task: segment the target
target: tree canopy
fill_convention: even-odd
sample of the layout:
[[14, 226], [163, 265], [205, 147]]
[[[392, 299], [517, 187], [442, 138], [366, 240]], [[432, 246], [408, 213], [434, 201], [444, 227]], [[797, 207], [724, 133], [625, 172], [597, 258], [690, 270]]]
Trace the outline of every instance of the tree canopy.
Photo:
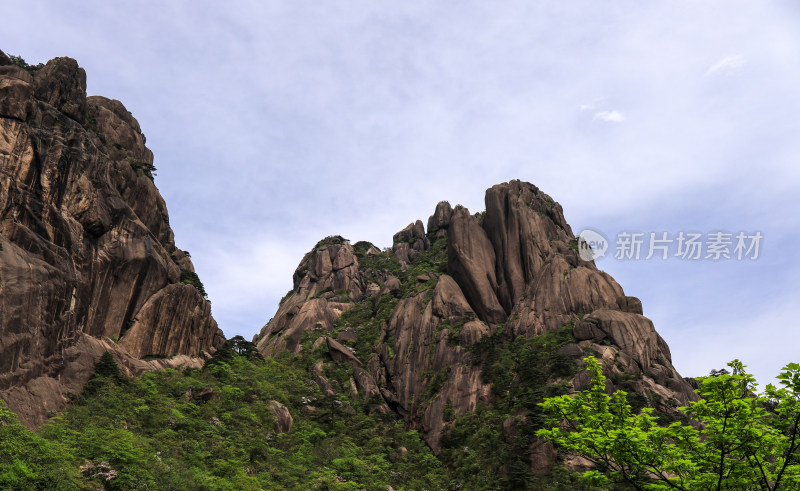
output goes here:
[[800, 365], [793, 363], [786, 366], [778, 377], [781, 389], [769, 384], [763, 395], [756, 395], [756, 382], [738, 359], [729, 363], [732, 372], [722, 370], [701, 379], [697, 392], [702, 398], [680, 409], [693, 423], [674, 422], [666, 426], [659, 426], [651, 408], [644, 408], [638, 413], [632, 412], [624, 391], [607, 394], [601, 362], [589, 356], [585, 361], [593, 379], [592, 388], [573, 394], [546, 399], [541, 405], [549, 416], [547, 429], [538, 430], [537, 435], [593, 462], [596, 468], [583, 474], [583, 482], [593, 488], [601, 488], [615, 482], [624, 482], [637, 489], [716, 490], [728, 489], [749, 490], [800, 489], [800, 435], [797, 430], [800, 419]]

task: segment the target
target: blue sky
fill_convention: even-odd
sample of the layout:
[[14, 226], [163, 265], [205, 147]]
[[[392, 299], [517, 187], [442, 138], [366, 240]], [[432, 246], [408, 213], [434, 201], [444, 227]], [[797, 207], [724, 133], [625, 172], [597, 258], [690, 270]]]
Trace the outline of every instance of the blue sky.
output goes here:
[[425, 221], [442, 198], [481, 211], [486, 187], [515, 178], [532, 182], [561, 202], [574, 231], [590, 227], [612, 237], [619, 232], [762, 232], [761, 257], [755, 261], [598, 261], [627, 291], [643, 300], [645, 312], [671, 346], [675, 365], [684, 376], [704, 374], [738, 356], [764, 382], [788, 362], [800, 360], [796, 308], [800, 301], [800, 267], [795, 259], [800, 206], [800, 8], [793, 1], [553, 2], [275, 2], [40, 2], [4, 0], [0, 49], [36, 64], [57, 56], [73, 56], [88, 73], [88, 92], [121, 100], [140, 122], [156, 158], [157, 184], [167, 202], [179, 247], [190, 251], [225, 334], [252, 336], [274, 313], [300, 258], [321, 238], [333, 233], [387, 247], [393, 234], [418, 217]]

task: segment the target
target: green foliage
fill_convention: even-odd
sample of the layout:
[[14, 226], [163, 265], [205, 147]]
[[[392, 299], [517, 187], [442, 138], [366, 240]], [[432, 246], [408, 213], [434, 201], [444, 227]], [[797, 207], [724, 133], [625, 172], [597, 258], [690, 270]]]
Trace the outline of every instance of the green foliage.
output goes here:
[[443, 370], [436, 373], [430, 383], [427, 385], [420, 398], [420, 402], [423, 404], [429, 403], [438, 393], [442, 388], [450, 376], [451, 369], [450, 365]]
[[[431, 292], [435, 287], [438, 280], [435, 276], [446, 272], [447, 266], [447, 239], [443, 237], [439, 237], [433, 242], [430, 249], [418, 255], [407, 269], [399, 275], [402, 283], [401, 294], [402, 299], [415, 296], [422, 292]], [[428, 276], [430, 279], [420, 282], [418, 279], [419, 276]]]
[[120, 374], [118, 366], [112, 355], [106, 350], [95, 365], [95, 372], [90, 380], [85, 384], [82, 396], [84, 397], [92, 395], [98, 392], [105, 384], [118, 384], [123, 380]]
[[118, 366], [112, 355], [106, 350], [95, 365], [95, 375], [101, 377], [106, 377], [116, 379], [120, 379], [120, 374]]
[[378, 254], [358, 256], [359, 262], [359, 269], [364, 273], [368, 279], [372, 280], [378, 277], [375, 272], [387, 272], [398, 278], [402, 277], [402, 269], [398, 259], [393, 252], [383, 252]]
[[[113, 369], [107, 359], [98, 365], [97, 378], [107, 381], [36, 434], [24, 428], [0, 402], [0, 489], [299, 489], [352, 489], [385, 490], [389, 485], [397, 489], [447, 489], [445, 469], [415, 431], [407, 431], [403, 422], [392, 415], [369, 415], [366, 403], [351, 400], [346, 395], [325, 397], [293, 355], [264, 360], [252, 355], [252, 343], [234, 338], [203, 369], [165, 370], [113, 383]], [[287, 406], [295, 421], [289, 433], [275, 433], [275, 417], [269, 405], [273, 399]]]
[[65, 490], [76, 489], [80, 478], [77, 465], [74, 465], [75, 458], [68, 447], [59, 442], [43, 438], [28, 430], [19, 423], [17, 416], [8, 409], [0, 399], [0, 489], [26, 490], [47, 489]]
[[[431, 292], [435, 286], [437, 281], [435, 276], [446, 272], [447, 264], [447, 240], [444, 236], [434, 239], [429, 250], [417, 255], [407, 269], [403, 271], [399, 261], [393, 251], [388, 251], [370, 255], [366, 255], [366, 251], [375, 245], [365, 241], [357, 242], [354, 249], [359, 262], [359, 269], [368, 280], [376, 282], [383, 279], [387, 273], [399, 279], [402, 287], [397, 295], [401, 298], [406, 298], [414, 296], [422, 292]], [[417, 280], [420, 275], [428, 275], [429, 279], [421, 282]]]
[[350, 241], [339, 235], [332, 235], [324, 238], [317, 243], [314, 248], [319, 248], [337, 244], [342, 244]]
[[205, 364], [205, 368], [209, 368], [215, 364], [220, 363], [227, 363], [237, 356], [241, 356], [251, 361], [263, 360], [263, 357], [257, 349], [255, 343], [248, 341], [239, 334], [230, 339], [226, 340], [225, 344], [215, 352], [211, 359]]
[[[543, 427], [544, 417], [539, 403], [547, 396], [566, 392], [565, 386], [558, 381], [571, 377], [577, 370], [575, 363], [557, 353], [558, 348], [573, 341], [570, 325], [560, 330], [529, 338], [509, 339], [501, 324], [493, 335], [484, 337], [471, 348], [476, 364], [480, 363], [485, 382], [492, 384], [493, 406], [479, 405], [476, 411], [467, 413], [456, 419], [443, 436], [441, 458], [452, 471], [453, 480], [468, 489], [535, 489], [556, 484], [539, 482], [530, 472], [530, 447], [535, 438], [536, 430]], [[503, 424], [505, 420], [513, 421], [514, 431], [503, 434]], [[559, 477], [572, 482], [568, 472], [562, 471]]]
[[484, 381], [492, 384], [492, 390], [508, 411], [525, 408], [536, 413], [540, 412], [538, 404], [547, 391], [561, 390], [552, 384], [554, 378], [569, 378], [576, 372], [577, 366], [573, 361], [557, 353], [558, 348], [575, 341], [570, 326], [566, 326], [560, 330], [529, 338], [519, 337], [509, 340], [501, 328], [491, 336], [485, 336], [471, 348], [475, 356], [475, 361], [480, 363], [484, 376]]
[[357, 241], [353, 246], [354, 252], [356, 256], [360, 259], [364, 257], [366, 253], [370, 248], [374, 248], [379, 250], [375, 245], [368, 241]]
[[181, 275], [180, 279], [181, 283], [185, 284], [190, 285], [196, 288], [203, 298], [208, 299], [208, 296], [203, 284], [196, 273], [190, 270], [185, 269], [181, 269]]
[[9, 58], [14, 65], [21, 67], [32, 73], [41, 69], [45, 66], [42, 62], [35, 65], [29, 65], [22, 57], [13, 55], [8, 55]]
[[152, 164], [144, 162], [139, 161], [129, 157], [126, 160], [134, 171], [138, 177], [146, 177], [153, 181], [157, 171], [156, 167]]
[[392, 295], [384, 294], [375, 301], [368, 297], [358, 302], [334, 321], [337, 330], [352, 329], [358, 336], [358, 340], [354, 346], [356, 356], [365, 361], [371, 356], [379, 340], [383, 323], [387, 322], [398, 302]]
[[578, 453], [596, 464], [597, 470], [584, 475], [585, 479], [598, 483], [609, 481], [628, 484], [638, 489], [799, 489], [800, 479], [800, 364], [788, 364], [778, 377], [783, 389], [768, 385], [764, 396], [755, 395], [755, 381], [738, 359], [728, 364], [733, 371], [701, 378], [701, 384], [697, 391], [701, 399], [680, 410], [699, 424], [695, 426], [674, 422], [666, 426], [660, 425], [651, 408], [643, 408], [638, 414], [633, 411], [623, 390], [607, 395], [601, 363], [590, 357], [585, 360], [593, 378], [593, 386], [572, 396], [565, 395], [548, 399], [541, 404], [549, 416], [548, 427], [537, 432], [538, 436], [552, 441], [563, 448]]
[[85, 117], [85, 121], [83, 127], [88, 131], [97, 132], [97, 122], [95, 114], [91, 111], [87, 111]]
[[285, 301], [294, 293], [294, 289], [291, 289], [280, 299], [279, 306], [282, 306]]

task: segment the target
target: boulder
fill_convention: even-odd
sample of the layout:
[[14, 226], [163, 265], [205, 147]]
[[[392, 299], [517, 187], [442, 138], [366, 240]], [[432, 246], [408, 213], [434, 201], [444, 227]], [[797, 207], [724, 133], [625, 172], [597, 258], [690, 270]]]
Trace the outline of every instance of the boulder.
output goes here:
[[601, 309], [594, 312], [583, 320], [594, 323], [601, 330], [607, 334], [614, 344], [619, 347], [621, 351], [625, 353], [635, 360], [642, 369], [649, 367], [659, 354], [658, 345], [658, 336], [651, 321], [642, 315], [618, 311]]
[[574, 323], [573, 330], [573, 334], [576, 340], [590, 340], [598, 342], [607, 337], [605, 336], [607, 335], [594, 324], [590, 322], [582, 320], [578, 320]]
[[569, 343], [561, 347], [557, 350], [557, 354], [568, 357], [573, 358], [578, 358], [583, 356], [583, 350], [577, 345], [573, 343]]
[[346, 342], [357, 342], [359, 338], [357, 334], [353, 330], [347, 329], [348, 330], [340, 331], [337, 335], [336, 340], [343, 343]]
[[439, 317], [444, 319], [459, 318], [465, 315], [472, 310], [459, 286], [451, 276], [447, 275], [442, 275], [439, 279], [434, 290], [432, 304], [433, 313]]
[[348, 348], [331, 338], [327, 337], [325, 338], [331, 358], [338, 363], [349, 363], [355, 366], [360, 366], [362, 363]]
[[446, 230], [449, 226], [453, 211], [449, 202], [445, 201], [441, 201], [436, 206], [434, 213], [428, 218], [427, 226], [428, 234], [438, 234], [441, 230], [446, 236]]
[[27, 119], [28, 115], [32, 108], [33, 100], [33, 88], [32, 84], [33, 80], [30, 74], [25, 70], [14, 65], [7, 65], [5, 66], [0, 66], [0, 117], [13, 118], [23, 121]]
[[626, 312], [643, 315], [643, 310], [641, 301], [637, 297], [629, 296], [620, 296], [615, 300], [621, 311]]
[[475, 320], [465, 323], [459, 334], [459, 344], [466, 347], [471, 346], [478, 342], [480, 339], [489, 334], [489, 328], [487, 324], [479, 320]]
[[534, 440], [529, 447], [531, 463], [530, 468], [532, 474], [537, 475], [544, 475], [550, 472], [557, 456], [557, 452], [553, 446], [552, 442], [548, 441]]
[[274, 400], [270, 401], [269, 406], [275, 418], [274, 428], [277, 433], [290, 433], [293, 425], [293, 418], [288, 408], [279, 402]]
[[397, 233], [393, 236], [393, 251], [403, 266], [407, 266], [421, 253], [430, 248], [430, 242], [426, 235], [422, 222], [419, 220], [410, 224], [401, 231]]
[[34, 82], [34, 92], [37, 99], [50, 105], [63, 114], [82, 124], [85, 119], [87, 107], [86, 102], [86, 73], [73, 58], [59, 57], [48, 61], [46, 65], [35, 73]]

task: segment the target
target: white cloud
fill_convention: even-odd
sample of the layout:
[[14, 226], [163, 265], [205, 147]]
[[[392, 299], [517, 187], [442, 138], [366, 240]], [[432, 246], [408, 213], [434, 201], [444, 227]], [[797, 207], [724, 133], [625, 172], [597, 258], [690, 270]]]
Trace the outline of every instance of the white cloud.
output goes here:
[[708, 69], [705, 74], [707, 76], [713, 75], [717, 73], [729, 73], [739, 69], [746, 64], [746, 60], [744, 56], [740, 55], [733, 56], [728, 56], [722, 59]]
[[593, 119], [607, 122], [616, 123], [620, 123], [626, 120], [624, 115], [617, 111], [614, 110], [610, 111], [603, 111], [595, 113]]

